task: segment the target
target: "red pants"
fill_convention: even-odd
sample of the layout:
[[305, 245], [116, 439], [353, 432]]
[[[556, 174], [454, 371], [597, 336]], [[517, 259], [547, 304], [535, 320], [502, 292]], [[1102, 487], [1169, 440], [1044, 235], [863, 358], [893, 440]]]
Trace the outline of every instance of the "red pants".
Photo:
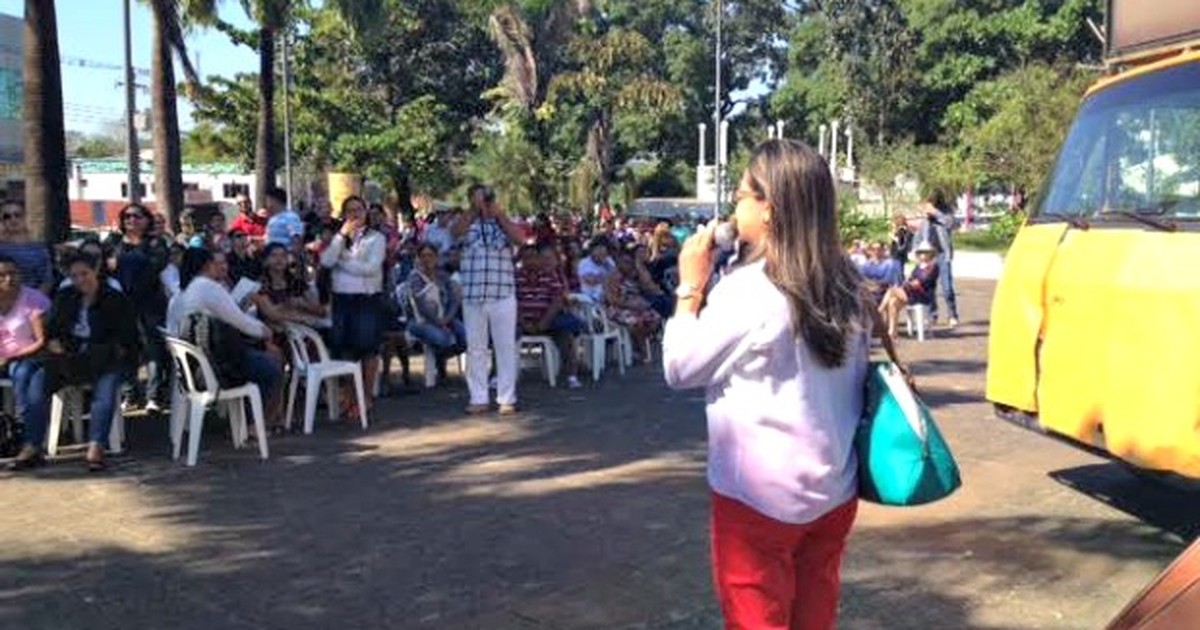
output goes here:
[[715, 583], [727, 630], [833, 630], [836, 624], [840, 584], [840, 565], [847, 537], [857, 512], [857, 498], [849, 501], [812, 523], [796, 525], [776, 521], [737, 501], [712, 493], [712, 558]]

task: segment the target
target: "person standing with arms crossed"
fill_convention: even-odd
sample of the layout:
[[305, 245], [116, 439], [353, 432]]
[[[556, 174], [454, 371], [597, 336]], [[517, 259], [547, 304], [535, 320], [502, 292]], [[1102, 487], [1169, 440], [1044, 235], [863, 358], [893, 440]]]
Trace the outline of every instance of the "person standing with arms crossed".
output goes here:
[[738, 263], [705, 297], [715, 257], [713, 225], [687, 239], [680, 254], [676, 310], [664, 329], [663, 356], [665, 380], [674, 389], [707, 388], [708, 478], [712, 494], [712, 561], [716, 588], [727, 630], [833, 630], [837, 619], [841, 560], [857, 508], [857, 473], [853, 442], [862, 413], [871, 333], [879, 334], [879, 324], [860, 276], [839, 245], [835, 188], [827, 163], [813, 148], [792, 140], [773, 140], [757, 146], [736, 192], [735, 222], [742, 254]]
[[488, 373], [489, 337], [496, 356], [497, 394], [496, 398], [501, 416], [516, 413], [517, 347], [517, 311], [513, 243], [520, 243], [523, 237], [521, 230], [503, 211], [497, 203], [494, 191], [486, 185], [475, 184], [468, 191], [470, 209], [458, 217], [451, 227], [451, 235], [462, 243], [461, 281], [463, 292], [463, 314], [468, 351], [467, 381], [470, 397], [467, 414], [480, 414], [490, 410]]

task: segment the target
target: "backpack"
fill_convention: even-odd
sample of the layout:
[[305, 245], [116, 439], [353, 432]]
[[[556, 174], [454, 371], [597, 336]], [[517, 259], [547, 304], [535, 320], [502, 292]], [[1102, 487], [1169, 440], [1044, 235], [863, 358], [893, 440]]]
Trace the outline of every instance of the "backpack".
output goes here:
[[16, 417], [11, 414], [5, 413], [0, 413], [0, 458], [6, 458], [15, 457], [20, 451], [24, 442], [24, 436], [23, 425]]
[[200, 348], [208, 358], [214, 370], [218, 382], [215, 387], [226, 389], [242, 386], [249, 381], [244, 368], [247, 345], [240, 331], [221, 320], [199, 313], [192, 313], [184, 324], [181, 337]]

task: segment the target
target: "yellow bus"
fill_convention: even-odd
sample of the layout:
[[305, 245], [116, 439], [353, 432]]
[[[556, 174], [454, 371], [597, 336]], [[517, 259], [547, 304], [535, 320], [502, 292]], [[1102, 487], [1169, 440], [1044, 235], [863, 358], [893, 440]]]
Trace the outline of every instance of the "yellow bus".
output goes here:
[[1088, 90], [1045, 186], [1008, 253], [992, 307], [986, 394], [1002, 417], [1104, 453], [1139, 468], [1200, 480], [1200, 2], [1169, 0], [1109, 0], [1106, 61], [1110, 73]]

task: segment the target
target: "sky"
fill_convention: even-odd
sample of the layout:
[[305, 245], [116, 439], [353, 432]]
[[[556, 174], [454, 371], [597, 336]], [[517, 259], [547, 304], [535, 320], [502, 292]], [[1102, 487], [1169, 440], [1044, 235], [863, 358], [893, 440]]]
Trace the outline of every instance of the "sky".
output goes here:
[[[57, 8], [60, 54], [64, 61], [81, 60], [124, 68], [123, 27], [123, 0], [57, 0]], [[111, 124], [122, 120], [125, 107], [122, 70], [79, 66], [64, 62], [62, 76], [67, 130], [98, 134]], [[232, 44], [226, 36], [214, 30], [192, 34], [186, 39], [193, 62], [199, 54], [198, 72], [202, 78], [214, 75], [230, 76], [240, 72], [257, 72], [257, 51]], [[149, 8], [138, 0], [132, 0], [132, 55], [135, 68], [150, 69], [152, 48], [152, 18]], [[227, 0], [221, 5], [221, 17], [240, 27], [248, 27], [250, 23], [239, 2]], [[17, 16], [23, 16], [24, 0], [0, 0], [0, 13]], [[137, 78], [137, 83], [147, 88], [137, 92], [137, 110], [150, 108], [148, 75]], [[180, 126], [186, 130], [192, 126], [190, 104], [180, 97]]]

